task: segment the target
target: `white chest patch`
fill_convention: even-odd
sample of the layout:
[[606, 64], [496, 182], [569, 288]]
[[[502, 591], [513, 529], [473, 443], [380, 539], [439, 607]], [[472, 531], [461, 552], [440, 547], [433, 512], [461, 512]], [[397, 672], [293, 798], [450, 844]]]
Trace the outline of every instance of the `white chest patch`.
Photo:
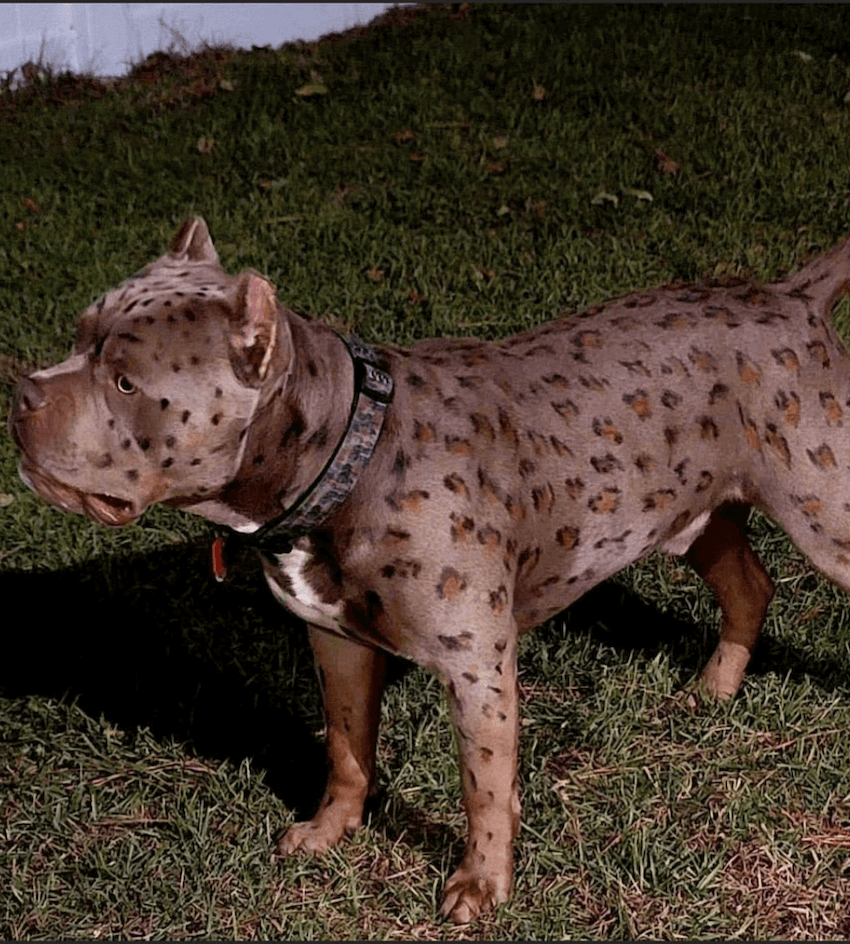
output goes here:
[[339, 632], [350, 629], [343, 615], [344, 609], [343, 602], [327, 603], [323, 601], [305, 579], [304, 573], [312, 558], [312, 553], [295, 547], [290, 553], [274, 555], [278, 567], [277, 571], [266, 571], [266, 579], [276, 599], [289, 610], [310, 624], [332, 631]]

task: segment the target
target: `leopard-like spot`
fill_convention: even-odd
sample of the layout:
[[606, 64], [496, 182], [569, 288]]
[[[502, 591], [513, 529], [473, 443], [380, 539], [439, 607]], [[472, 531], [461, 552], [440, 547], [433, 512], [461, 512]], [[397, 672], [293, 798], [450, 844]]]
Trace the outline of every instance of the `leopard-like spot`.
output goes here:
[[452, 473], [444, 477], [443, 482], [445, 488], [453, 493], [458, 494], [463, 497], [468, 499], [470, 495], [469, 490], [463, 478], [458, 473]]
[[609, 452], [603, 456], [591, 456], [590, 462], [595, 471], [599, 474], [609, 474], [624, 470], [624, 463]]
[[573, 457], [574, 455], [573, 451], [564, 442], [554, 435], [550, 435], [549, 440], [553, 449], [558, 457]]
[[716, 440], [719, 436], [719, 431], [714, 419], [704, 414], [697, 422], [700, 429], [700, 438], [704, 440], [708, 439], [712, 439]]
[[791, 497], [800, 510], [803, 515], [808, 518], [815, 518], [819, 517], [823, 509], [823, 504], [820, 498], [812, 494], [803, 496], [792, 495]]
[[842, 409], [832, 393], [823, 391], [819, 393], [819, 400], [829, 426], [841, 426], [843, 413]]
[[413, 436], [416, 441], [422, 444], [428, 444], [434, 442], [437, 436], [434, 424], [430, 422], [422, 422], [417, 419], [414, 422]]
[[567, 478], [565, 481], [565, 485], [567, 496], [573, 500], [577, 500], [584, 491], [585, 485], [581, 478]]
[[640, 360], [633, 361], [619, 361], [620, 366], [624, 367], [630, 374], [635, 374], [648, 378], [652, 376], [651, 370], [645, 365], [644, 361]]
[[549, 404], [555, 412], [569, 425], [579, 415], [580, 411], [577, 405], [571, 399], [558, 402], [553, 401]]
[[469, 417], [476, 435], [483, 436], [491, 442], [495, 441], [495, 431], [491, 422], [484, 414], [478, 413], [472, 413]]
[[390, 563], [381, 568], [380, 572], [383, 577], [390, 579], [397, 577], [404, 579], [409, 578], [416, 578], [420, 575], [422, 568], [420, 560], [395, 557]]
[[566, 525], [557, 530], [555, 536], [557, 543], [566, 549], [571, 550], [577, 547], [580, 542], [580, 529], [572, 525]]
[[546, 483], [544, 487], [536, 487], [532, 489], [532, 499], [535, 510], [550, 513], [554, 504], [555, 499], [554, 492], [550, 483]]
[[766, 423], [767, 434], [764, 439], [770, 447], [782, 461], [787, 468], [791, 469], [792, 459], [791, 453], [786, 439], [779, 433], [775, 424], [771, 423]]
[[536, 567], [541, 555], [541, 550], [539, 546], [527, 547], [519, 554], [517, 561], [517, 569], [519, 570], [528, 565], [529, 572]]
[[582, 330], [573, 335], [570, 340], [575, 347], [586, 349], [597, 349], [602, 347], [602, 340], [601, 333], [597, 330]]
[[621, 490], [616, 487], [603, 488], [598, 494], [589, 499], [588, 506], [594, 513], [601, 514], [613, 514], [619, 508], [621, 501]]
[[787, 347], [785, 348], [771, 350], [771, 354], [778, 365], [797, 374], [801, 367], [799, 359], [795, 351]]
[[742, 382], [746, 386], [760, 386], [762, 378], [762, 371], [747, 355], [739, 351], [736, 351], [736, 363], [738, 374]]
[[[456, 601], [459, 597], [467, 588], [468, 582], [466, 577], [453, 568], [445, 566], [441, 572], [439, 581], [436, 586], [437, 596], [442, 600], [446, 600], [452, 602]], [[461, 637], [471, 638], [471, 633], [462, 633]], [[460, 637], [450, 637], [457, 640]], [[440, 637], [441, 641], [445, 637]]]
[[700, 349], [693, 345], [688, 352], [688, 359], [694, 366], [698, 370], [703, 373], [717, 373], [718, 369], [718, 365], [715, 356], [709, 351]]
[[715, 383], [709, 393], [709, 405], [712, 406], [724, 400], [729, 392], [729, 387], [722, 383]]
[[621, 432], [614, 424], [610, 417], [606, 417], [603, 419], [597, 418], [593, 419], [592, 429], [595, 435], [603, 438], [617, 445], [623, 443], [623, 437]]
[[634, 464], [642, 474], [647, 475], [651, 473], [655, 466], [655, 459], [649, 454], [645, 452], [641, 452], [634, 458]]
[[430, 493], [426, 490], [420, 489], [417, 489], [406, 492], [394, 492], [386, 496], [385, 500], [393, 510], [398, 512], [407, 511], [415, 512], [421, 510], [423, 502], [430, 498]]
[[642, 511], [665, 511], [676, 498], [676, 492], [672, 489], [660, 489], [643, 496], [642, 503]]
[[708, 470], [701, 470], [695, 489], [695, 493], [700, 493], [710, 488], [714, 480], [713, 474]]
[[454, 455], [469, 456], [473, 454], [473, 448], [470, 440], [461, 437], [445, 435], [445, 450]]
[[801, 416], [801, 402], [799, 396], [794, 392], [787, 393], [783, 390], [778, 390], [774, 399], [776, 406], [782, 411], [784, 421], [787, 425], [798, 426]]
[[478, 530], [476, 535], [478, 542], [488, 549], [494, 550], [500, 546], [502, 538], [501, 532], [488, 524]]
[[826, 369], [830, 367], [831, 361], [826, 345], [820, 341], [813, 341], [806, 344], [810, 359], [820, 364], [822, 368]]
[[814, 450], [807, 449], [807, 454], [812, 464], [819, 468], [824, 469], [836, 468], [837, 464], [834, 453], [828, 445], [824, 443]]
[[501, 584], [496, 591], [491, 591], [489, 595], [489, 604], [495, 615], [498, 616], [502, 615], [508, 604], [508, 592], [505, 585]]
[[451, 538], [454, 543], [467, 544], [471, 535], [475, 529], [475, 525], [474, 521], [471, 517], [465, 516], [452, 512], [449, 517], [452, 522], [450, 529]]
[[740, 402], [738, 402], [737, 409], [740, 422], [744, 429], [745, 437], [747, 444], [752, 448], [761, 452], [761, 441], [756, 424], [749, 415], [746, 414]]
[[622, 399], [635, 413], [642, 421], [652, 416], [652, 409], [649, 400], [649, 394], [645, 389], [639, 388], [632, 393], [627, 393], [622, 395]]
[[664, 330], [685, 330], [693, 326], [693, 319], [683, 313], [677, 312], [668, 312], [659, 320], [654, 323]]

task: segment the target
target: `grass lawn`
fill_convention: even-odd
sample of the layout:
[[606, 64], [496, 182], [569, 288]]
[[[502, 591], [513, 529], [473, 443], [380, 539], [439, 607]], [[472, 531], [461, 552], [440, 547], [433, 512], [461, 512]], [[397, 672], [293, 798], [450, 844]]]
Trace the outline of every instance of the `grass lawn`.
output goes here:
[[[464, 826], [451, 730], [438, 683], [418, 668], [397, 665], [384, 705], [377, 795], [365, 830], [321, 859], [272, 857], [274, 835], [317, 803], [324, 779], [321, 706], [303, 626], [274, 604], [250, 555], [222, 587], [208, 577], [205, 522], [167, 509], [153, 509], [138, 523], [116, 532], [48, 507], [18, 480], [11, 438], [0, 435], [0, 590], [4, 604], [0, 674], [0, 937], [15, 939], [766, 939], [840, 939], [850, 937], [850, 626], [847, 596], [824, 581], [766, 518], [753, 514], [753, 543], [777, 583], [777, 595], [743, 692], [730, 704], [689, 708], [683, 694], [715, 646], [718, 614], [709, 592], [679, 559], [651, 556], [523, 639], [521, 658], [523, 827], [516, 847], [516, 894], [500, 911], [460, 931], [436, 919], [442, 884], [462, 855]], [[7, 413], [19, 374], [67, 357], [77, 315], [92, 299], [159, 255], [185, 215], [205, 216], [226, 269], [252, 267], [270, 275], [286, 305], [371, 340], [398, 343], [445, 335], [504, 336], [623, 292], [671, 280], [730, 275], [775, 279], [850, 234], [850, 6], [462, 5], [397, 10], [376, 26], [304, 45], [152, 57], [115, 84], [43, 73], [18, 91], [0, 90], [0, 410]], [[850, 340], [850, 303], [834, 312], [839, 331]]]

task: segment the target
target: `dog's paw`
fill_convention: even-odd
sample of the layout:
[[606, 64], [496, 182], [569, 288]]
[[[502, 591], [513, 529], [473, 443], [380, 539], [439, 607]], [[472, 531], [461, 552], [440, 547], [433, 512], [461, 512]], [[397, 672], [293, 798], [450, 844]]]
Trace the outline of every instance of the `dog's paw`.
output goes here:
[[311, 820], [295, 824], [285, 831], [277, 843], [277, 852], [281, 857], [303, 852], [307, 853], [318, 854], [338, 844], [344, 839], [351, 836], [361, 825], [360, 817], [342, 817], [330, 815], [329, 808], [324, 808]]
[[510, 892], [510, 878], [503, 880], [488, 874], [482, 874], [462, 864], [447, 883], [441, 907], [441, 915], [457, 925], [468, 924], [484, 913], [493, 909], [499, 904], [507, 900]]

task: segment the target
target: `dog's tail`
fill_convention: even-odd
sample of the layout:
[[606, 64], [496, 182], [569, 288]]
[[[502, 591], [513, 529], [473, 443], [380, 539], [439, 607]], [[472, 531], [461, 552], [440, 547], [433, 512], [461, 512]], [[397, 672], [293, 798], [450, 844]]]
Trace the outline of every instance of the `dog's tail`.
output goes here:
[[789, 293], [812, 299], [828, 314], [839, 297], [850, 292], [850, 238], [837, 245], [833, 249], [810, 262], [787, 282]]

